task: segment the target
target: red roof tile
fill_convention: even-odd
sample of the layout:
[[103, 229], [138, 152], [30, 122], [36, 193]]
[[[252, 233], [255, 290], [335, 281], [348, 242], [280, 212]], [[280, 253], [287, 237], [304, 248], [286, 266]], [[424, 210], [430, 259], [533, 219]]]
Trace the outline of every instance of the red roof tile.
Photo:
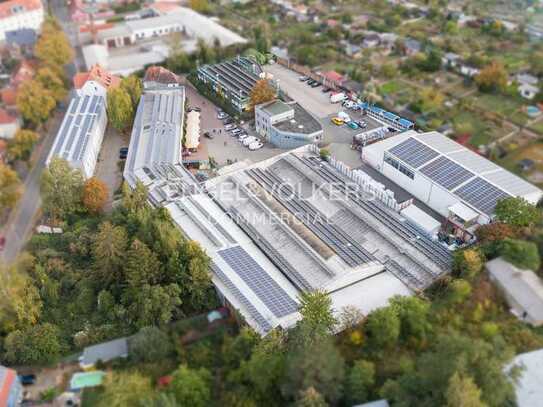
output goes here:
[[74, 76], [73, 81], [75, 89], [80, 89], [88, 80], [92, 80], [98, 82], [107, 89], [116, 87], [120, 85], [121, 79], [118, 77], [111, 74], [102, 68], [99, 64], [95, 64], [89, 72], [78, 73]]
[[17, 121], [17, 117], [9, 113], [4, 109], [0, 108], [0, 125], [4, 124], [8, 124], [13, 123]]
[[336, 82], [340, 82], [343, 80], [343, 76], [335, 71], [328, 71], [323, 74], [324, 77], [330, 81]]
[[9, 86], [4, 88], [0, 91], [0, 95], [2, 100], [5, 105], [10, 106], [14, 106], [16, 103], [16, 99], [17, 93], [16, 88]]
[[165, 84], [175, 83], [179, 83], [180, 80], [178, 76], [170, 71], [160, 66], [152, 66], [147, 69], [145, 74], [144, 81], [152, 81]]

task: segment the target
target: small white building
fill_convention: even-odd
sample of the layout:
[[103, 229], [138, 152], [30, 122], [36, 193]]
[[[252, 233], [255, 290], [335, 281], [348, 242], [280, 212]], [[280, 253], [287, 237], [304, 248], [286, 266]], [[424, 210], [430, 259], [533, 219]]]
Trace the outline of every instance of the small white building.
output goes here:
[[185, 148], [191, 151], [196, 151], [200, 143], [200, 113], [194, 110], [192, 110], [187, 113], [187, 122], [185, 138]]
[[4, 109], [0, 109], [0, 138], [8, 139], [12, 139], [15, 135], [15, 133], [19, 130], [21, 126], [21, 122], [20, 118], [8, 112]]
[[510, 197], [520, 197], [535, 205], [543, 196], [543, 191], [524, 180], [449, 138], [437, 132], [418, 133], [414, 131], [408, 131], [368, 146], [362, 150], [362, 159], [415, 197], [446, 218], [454, 225], [470, 233], [474, 231], [469, 229], [488, 222], [494, 217], [494, 208], [499, 200]]
[[73, 168], [81, 170], [85, 178], [89, 178], [93, 176], [94, 171], [100, 150], [107, 122], [105, 89], [100, 84], [89, 82], [80, 90], [80, 94], [72, 98], [69, 105], [46, 162], [47, 166], [55, 156], [65, 159]]
[[528, 84], [523, 84], [519, 85], [518, 90], [521, 96], [526, 99], [531, 100], [535, 98], [535, 97], [539, 92], [539, 88], [536, 86]]
[[521, 320], [535, 326], [539, 326], [543, 325], [543, 282], [533, 271], [520, 269], [501, 258], [497, 258], [485, 263], [490, 279], [497, 285], [504, 295], [508, 304], [509, 304], [511, 313]]
[[4, 41], [6, 38], [6, 32], [18, 30], [23, 28], [27, 28], [39, 31], [44, 20], [44, 9], [41, 0], [11, 0], [0, 3], [0, 41]]

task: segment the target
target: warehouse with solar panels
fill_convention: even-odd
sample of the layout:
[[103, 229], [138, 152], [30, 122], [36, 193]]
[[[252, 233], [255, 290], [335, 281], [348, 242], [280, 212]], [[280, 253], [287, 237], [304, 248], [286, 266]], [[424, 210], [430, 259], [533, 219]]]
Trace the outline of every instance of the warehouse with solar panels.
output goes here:
[[397, 184], [412, 194], [421, 201], [453, 223], [457, 224], [468, 232], [478, 225], [487, 223], [493, 218], [496, 205], [499, 200], [509, 197], [521, 197], [535, 205], [543, 195], [543, 191], [533, 185], [447, 137], [437, 132], [418, 133], [414, 131], [409, 131], [365, 147], [362, 152], [362, 159]]
[[103, 88], [94, 94], [90, 92], [73, 97], [69, 105], [46, 162], [48, 166], [55, 156], [67, 160], [72, 168], [81, 170], [85, 178], [91, 178], [94, 172], [107, 124], [106, 99], [102, 96]]

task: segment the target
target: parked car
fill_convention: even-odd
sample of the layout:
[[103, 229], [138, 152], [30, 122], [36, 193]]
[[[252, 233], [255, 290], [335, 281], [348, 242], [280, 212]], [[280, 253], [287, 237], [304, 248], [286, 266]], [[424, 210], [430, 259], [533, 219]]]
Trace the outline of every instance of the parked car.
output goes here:
[[249, 136], [243, 140], [243, 144], [244, 146], [248, 146], [254, 142], [259, 140], [254, 136]]
[[357, 121], [356, 124], [361, 128], [366, 128], [367, 126], [367, 122], [363, 121], [365, 120], [359, 120], [361, 121]]
[[225, 130], [229, 131], [230, 130], [234, 129], [236, 126], [232, 123], [228, 124], [227, 124], [224, 126]]
[[331, 88], [326, 86], [322, 88], [322, 92], [325, 93], [327, 93], [331, 91]]
[[346, 124], [352, 129], [355, 130], [359, 128], [359, 127], [356, 122], [352, 121], [350, 121]]
[[128, 147], [121, 147], [119, 151], [119, 159], [123, 160], [127, 158], [128, 152]]
[[20, 381], [23, 386], [33, 385], [36, 381], [36, 375], [34, 374], [28, 374], [26, 375], [19, 375], [19, 377]]
[[217, 114], [217, 118], [220, 120], [224, 119], [230, 116], [224, 112], [221, 112]]
[[351, 110], [356, 111], [360, 110], [360, 105], [354, 102], [353, 103], [353, 104], [351, 108], [350, 108]]
[[235, 129], [231, 130], [231, 134], [233, 135], [237, 135], [241, 133], [242, 131], [242, 130], [238, 128], [233, 128]]
[[340, 93], [332, 93], [330, 96], [330, 102], [333, 103], [338, 103], [343, 101], [348, 97], [342, 92], [338, 92]]
[[259, 141], [257, 141], [252, 143], [248, 146], [249, 150], [253, 150], [251, 151], [257, 150], [263, 147], [263, 143]]
[[331, 119], [331, 122], [336, 125], [339, 126], [343, 125], [344, 123], [344, 122], [341, 118], [337, 117], [335, 117]]
[[205, 137], [209, 139], [213, 139], [214, 137], [214, 135], [212, 133], [208, 132], [204, 132], [203, 136], [204, 134], [204, 138]]
[[398, 131], [394, 128], [390, 127], [388, 127], [388, 132], [393, 133], [397, 132]]
[[338, 119], [339, 118], [346, 123], [350, 122], [351, 120], [350, 116], [346, 113], [342, 111], [340, 111], [337, 115]]
[[247, 138], [249, 137], [248, 134], [244, 133], [242, 134], [240, 134], [238, 138], [239, 141], [242, 142]]
[[307, 76], [300, 76], [299, 79], [302, 82], [308, 81], [310, 78]]
[[226, 125], [233, 124], [234, 122], [235, 121], [231, 118], [229, 117], [227, 118], [222, 120], [223, 124]]
[[311, 86], [312, 85], [316, 82], [315, 80], [311, 79], [307, 81], [307, 85]]
[[322, 85], [320, 82], [315, 82], [310, 86], [313, 88], [314, 88], [318, 87]]

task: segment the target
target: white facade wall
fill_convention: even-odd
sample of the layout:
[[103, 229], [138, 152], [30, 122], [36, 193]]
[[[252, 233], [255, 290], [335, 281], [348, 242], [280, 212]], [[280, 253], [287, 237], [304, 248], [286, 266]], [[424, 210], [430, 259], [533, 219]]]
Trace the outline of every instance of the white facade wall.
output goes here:
[[136, 41], [139, 40], [146, 39], [154, 37], [167, 35], [172, 33], [181, 31], [182, 27], [180, 23], [166, 23], [168, 24], [163, 24], [152, 27], [140, 29], [133, 30], [133, 37]]
[[103, 140], [103, 139], [107, 124], [107, 117], [104, 105], [102, 114], [99, 114], [91, 133], [88, 145], [86, 149], [83, 157], [79, 165], [86, 179], [87, 179], [93, 176]]
[[20, 127], [20, 123], [19, 118], [12, 123], [9, 123], [1, 125], [0, 126], [0, 138], [7, 139], [12, 139], [17, 131], [18, 131]]
[[34, 30], [39, 31], [42, 23], [44, 20], [44, 12], [43, 8], [30, 11], [23, 11], [6, 18], [0, 19], [0, 41], [4, 41], [6, 31], [12, 31], [24, 28], [29, 28]]

